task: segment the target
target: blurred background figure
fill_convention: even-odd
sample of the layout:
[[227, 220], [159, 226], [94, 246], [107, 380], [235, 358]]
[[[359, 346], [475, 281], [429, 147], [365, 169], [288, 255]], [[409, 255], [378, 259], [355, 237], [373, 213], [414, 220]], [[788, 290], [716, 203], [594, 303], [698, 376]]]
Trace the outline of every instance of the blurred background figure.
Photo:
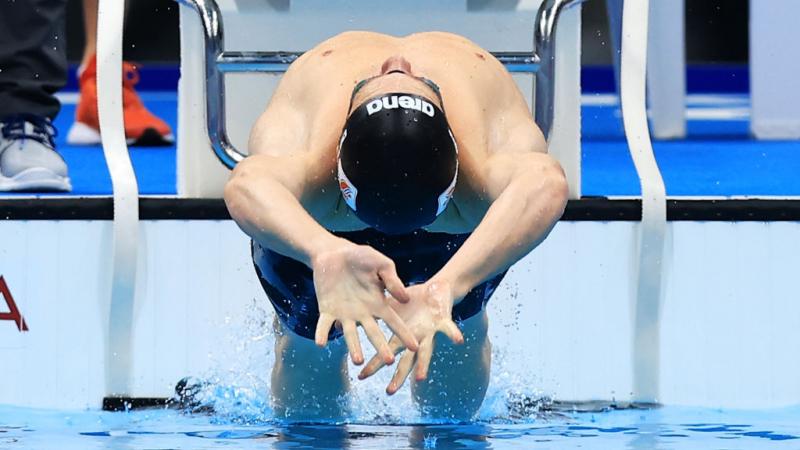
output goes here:
[[[96, 60], [98, 0], [83, 0], [84, 32], [85, 39], [82, 59], [78, 71], [80, 95], [76, 110], [75, 120], [67, 136], [67, 143], [74, 145], [91, 145], [100, 143], [99, 122], [97, 108], [97, 83]], [[157, 146], [174, 144], [174, 136], [168, 124], [150, 112], [144, 105], [134, 89], [139, 80], [139, 73], [136, 65], [129, 62], [123, 62], [123, 99], [125, 134], [129, 145]]]
[[[67, 0], [0, 0], [0, 191], [71, 191], [71, 183], [65, 161], [56, 149], [55, 138], [58, 133], [52, 122], [62, 108], [55, 94], [66, 84], [68, 72], [66, 40], [66, 14]], [[91, 145], [100, 143], [99, 123], [97, 109], [96, 58], [96, 39], [98, 0], [82, 0], [85, 40], [82, 60], [78, 70], [80, 93], [73, 126], [69, 130], [67, 142], [74, 145]], [[172, 130], [165, 122], [148, 111], [134, 89], [140, 77], [136, 65], [126, 62], [123, 66], [123, 101], [126, 137], [131, 145], [171, 145], [174, 141]]]
[[67, 82], [67, 65], [65, 36], [65, 10], [66, 0], [0, 0], [0, 190], [8, 191], [27, 190], [70, 191], [71, 185], [66, 164], [55, 148], [56, 131], [52, 121], [60, 110], [60, 103], [54, 94]]

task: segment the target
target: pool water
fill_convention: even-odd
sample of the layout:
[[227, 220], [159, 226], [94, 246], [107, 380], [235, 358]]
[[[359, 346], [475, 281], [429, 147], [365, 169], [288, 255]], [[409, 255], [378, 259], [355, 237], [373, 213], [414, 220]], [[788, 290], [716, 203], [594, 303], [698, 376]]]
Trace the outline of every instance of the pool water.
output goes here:
[[606, 449], [749, 449], [800, 448], [800, 408], [760, 411], [734, 411], [670, 407], [645, 410], [624, 410], [588, 413], [566, 412], [537, 413], [531, 417], [510, 420], [501, 418], [464, 424], [409, 423], [391, 424], [376, 422], [336, 424], [296, 424], [268, 420], [203, 414], [193, 414], [171, 409], [145, 410], [115, 413], [96, 411], [59, 411], [0, 406], [0, 448], [21, 449], [165, 449], [277, 448], [282, 449], [452, 449], [571, 449], [575, 448]]

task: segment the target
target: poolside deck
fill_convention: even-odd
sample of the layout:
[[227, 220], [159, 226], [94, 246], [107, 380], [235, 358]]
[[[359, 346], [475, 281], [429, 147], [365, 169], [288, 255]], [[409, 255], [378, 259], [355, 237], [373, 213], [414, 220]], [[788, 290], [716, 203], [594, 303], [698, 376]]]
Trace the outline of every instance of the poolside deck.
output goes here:
[[[800, 197], [800, 141], [758, 141], [749, 136], [749, 100], [743, 94], [711, 95], [690, 95], [688, 111], [688, 138], [683, 140], [654, 142], [656, 156], [664, 177], [668, 195], [672, 197], [694, 196], [707, 197]], [[637, 196], [639, 192], [638, 180], [625, 141], [616, 97], [606, 94], [584, 96], [583, 114], [582, 197], [616, 197]], [[74, 114], [76, 93], [61, 94], [64, 106], [55, 123], [59, 131], [57, 139], [58, 148], [68, 163], [73, 184], [72, 196], [111, 195], [111, 183], [100, 146], [71, 146], [66, 144], [65, 136]], [[142, 195], [176, 196], [176, 162], [175, 147], [133, 147], [131, 155]], [[148, 107], [172, 125], [177, 126], [177, 93], [168, 92], [146, 92], [142, 95]], [[33, 195], [2, 193], [13, 197]]]

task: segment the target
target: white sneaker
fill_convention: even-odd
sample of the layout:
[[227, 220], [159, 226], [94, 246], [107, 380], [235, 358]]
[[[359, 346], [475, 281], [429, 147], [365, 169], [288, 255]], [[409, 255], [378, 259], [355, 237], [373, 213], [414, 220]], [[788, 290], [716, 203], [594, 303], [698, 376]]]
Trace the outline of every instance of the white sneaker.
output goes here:
[[72, 191], [66, 162], [55, 149], [54, 138], [57, 132], [49, 119], [27, 114], [9, 117], [0, 123], [0, 191]]

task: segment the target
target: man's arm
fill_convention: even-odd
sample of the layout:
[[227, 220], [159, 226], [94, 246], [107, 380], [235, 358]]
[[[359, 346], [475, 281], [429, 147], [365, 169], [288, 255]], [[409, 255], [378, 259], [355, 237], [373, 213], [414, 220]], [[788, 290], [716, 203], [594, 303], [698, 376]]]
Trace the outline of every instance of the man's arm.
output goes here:
[[443, 268], [433, 277], [432, 282], [444, 283], [452, 288], [455, 301], [460, 301], [471, 289], [493, 276], [507, 269], [541, 243], [563, 213], [568, 195], [568, 187], [564, 173], [557, 161], [545, 153], [536, 152], [534, 147], [545, 144], [541, 139], [523, 139], [521, 151], [499, 151], [492, 153], [488, 160], [484, 174], [484, 188], [491, 204], [482, 220], [471, 235]]
[[[517, 146], [518, 150], [498, 151], [491, 154], [482, 173], [475, 173], [478, 187], [492, 202], [476, 229], [444, 267], [426, 283], [408, 288], [412, 301], [405, 305], [399, 304], [393, 306], [414, 331], [420, 345], [417, 352], [405, 351], [386, 390], [389, 395], [397, 392], [414, 366], [416, 370], [415, 378], [419, 381], [427, 377], [434, 346], [433, 337], [438, 332], [445, 333], [454, 343], [463, 343], [463, 336], [451, 318], [452, 306], [459, 301], [473, 288], [490, 277], [507, 269], [543, 241], [564, 210], [568, 193], [566, 179], [560, 166], [553, 158], [542, 152], [545, 148], [544, 139], [531, 122], [522, 127], [516, 134], [510, 132], [504, 144]], [[373, 375], [385, 364], [376, 354], [358, 375], [362, 379]], [[402, 343], [393, 336], [389, 343], [394, 351], [401, 351]]]
[[245, 159], [236, 166], [229, 181], [225, 187], [224, 197], [230, 214], [242, 230], [262, 246], [299, 261], [311, 267], [314, 256], [336, 247], [341, 240], [326, 230], [304, 209], [299, 200], [309, 193], [305, 175], [308, 171], [306, 154], [276, 156], [268, 154], [256, 154]]
[[[313, 153], [274, 155], [264, 152], [250, 156], [238, 164], [225, 188], [225, 200], [231, 215], [240, 227], [259, 244], [304, 263], [312, 269], [320, 314], [315, 336], [316, 343], [321, 346], [326, 345], [330, 328], [337, 321], [341, 324], [353, 363], [362, 364], [363, 357], [356, 328], [357, 324], [361, 325], [370, 341], [386, 362], [391, 363], [394, 358], [374, 318], [381, 318], [411, 348], [417, 348], [417, 342], [404, 323], [385, 301], [384, 288], [402, 301], [408, 301], [407, 294], [391, 260], [370, 247], [356, 245], [329, 232], [316, 222], [301, 204], [301, 200], [317, 191], [325, 182], [318, 181], [326, 171], [317, 171], [311, 161]], [[326, 164], [315, 156], [316, 164]]]
[[284, 77], [271, 99], [268, 106], [255, 123], [249, 137], [248, 148], [251, 155], [239, 163], [234, 169], [224, 191], [225, 202], [232, 217], [244, 232], [262, 246], [299, 261], [311, 267], [313, 256], [336, 245], [338, 239], [318, 224], [301, 203], [323, 187], [327, 180], [324, 175], [333, 173], [335, 162], [308, 148], [308, 118], [292, 102], [292, 77]]

